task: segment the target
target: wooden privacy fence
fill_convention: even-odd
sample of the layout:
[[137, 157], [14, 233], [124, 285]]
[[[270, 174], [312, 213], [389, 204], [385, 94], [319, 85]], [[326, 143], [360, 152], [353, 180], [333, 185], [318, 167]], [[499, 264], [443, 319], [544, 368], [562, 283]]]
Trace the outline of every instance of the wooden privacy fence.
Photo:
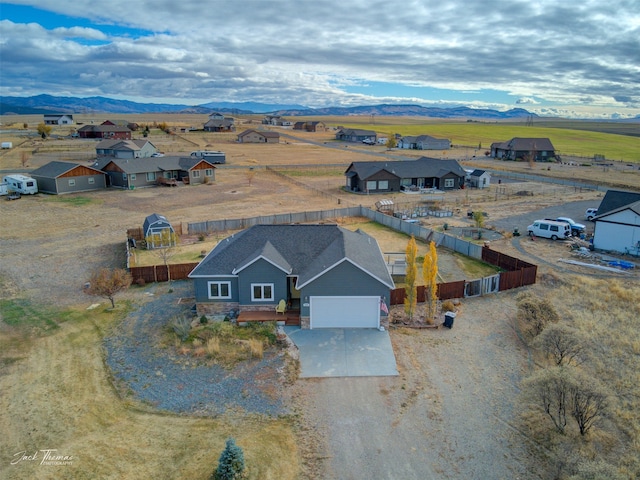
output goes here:
[[[520, 287], [536, 283], [537, 266], [483, 246], [482, 251], [482, 260], [505, 270], [497, 275], [469, 281], [465, 280], [437, 284], [437, 297], [441, 300], [481, 295]], [[390, 299], [390, 305], [403, 305], [406, 294], [405, 288], [391, 290]], [[417, 303], [425, 302], [425, 286], [417, 286]]]
[[137, 267], [130, 267], [130, 273], [132, 276], [134, 283], [143, 283], [165, 282], [169, 280], [169, 271], [170, 273], [171, 280], [183, 280], [188, 278], [188, 274], [198, 265], [197, 261], [196, 263], [172, 264], [168, 266], [160, 265]]

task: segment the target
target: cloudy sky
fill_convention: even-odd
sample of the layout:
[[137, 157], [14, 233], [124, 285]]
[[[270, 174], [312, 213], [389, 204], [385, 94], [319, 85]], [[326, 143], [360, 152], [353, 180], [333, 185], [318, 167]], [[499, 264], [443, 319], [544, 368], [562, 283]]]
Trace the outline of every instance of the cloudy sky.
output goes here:
[[62, 96], [102, 96], [151, 103], [176, 103], [194, 105], [216, 101], [297, 104], [312, 107], [407, 103], [443, 107], [463, 105], [503, 110], [519, 106], [542, 115], [594, 118], [622, 118], [640, 116], [640, 0], [403, 0], [396, 2], [389, 0], [91, 0], [0, 0], [0, 95], [5, 96], [29, 96], [43, 93]]

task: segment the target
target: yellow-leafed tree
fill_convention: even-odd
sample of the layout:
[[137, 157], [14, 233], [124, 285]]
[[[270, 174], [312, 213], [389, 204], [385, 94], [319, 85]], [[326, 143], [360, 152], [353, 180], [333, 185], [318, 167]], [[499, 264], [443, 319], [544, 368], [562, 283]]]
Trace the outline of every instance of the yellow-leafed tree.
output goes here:
[[414, 237], [412, 236], [407, 245], [405, 255], [406, 262], [405, 287], [406, 295], [404, 301], [404, 309], [410, 320], [411, 321], [416, 308], [417, 300], [417, 287], [416, 283], [418, 270], [417, 265], [417, 245]]
[[435, 318], [438, 298], [437, 295], [437, 278], [438, 272], [437, 259], [438, 261], [436, 246], [434, 242], [432, 241], [429, 246], [429, 252], [426, 253], [424, 257], [422, 274], [425, 286], [425, 294], [426, 320], [428, 324], [433, 324]]

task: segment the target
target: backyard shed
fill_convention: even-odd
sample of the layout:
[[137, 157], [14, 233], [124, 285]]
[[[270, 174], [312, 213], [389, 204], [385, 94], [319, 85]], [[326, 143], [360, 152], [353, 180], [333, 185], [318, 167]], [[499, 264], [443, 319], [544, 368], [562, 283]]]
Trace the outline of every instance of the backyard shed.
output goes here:
[[597, 216], [594, 218], [595, 226], [593, 244], [596, 249], [640, 256], [640, 200], [636, 202], [621, 206]]
[[176, 237], [174, 229], [165, 216], [154, 213], [145, 218], [143, 229], [144, 237], [147, 242], [147, 248], [152, 249], [172, 246], [176, 246]]

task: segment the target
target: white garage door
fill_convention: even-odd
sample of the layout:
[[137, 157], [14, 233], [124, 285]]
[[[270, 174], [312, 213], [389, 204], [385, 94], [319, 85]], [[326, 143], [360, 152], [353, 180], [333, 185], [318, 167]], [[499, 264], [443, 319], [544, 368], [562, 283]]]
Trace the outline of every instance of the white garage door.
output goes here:
[[379, 324], [380, 310], [379, 297], [310, 297], [310, 328], [378, 328]]

